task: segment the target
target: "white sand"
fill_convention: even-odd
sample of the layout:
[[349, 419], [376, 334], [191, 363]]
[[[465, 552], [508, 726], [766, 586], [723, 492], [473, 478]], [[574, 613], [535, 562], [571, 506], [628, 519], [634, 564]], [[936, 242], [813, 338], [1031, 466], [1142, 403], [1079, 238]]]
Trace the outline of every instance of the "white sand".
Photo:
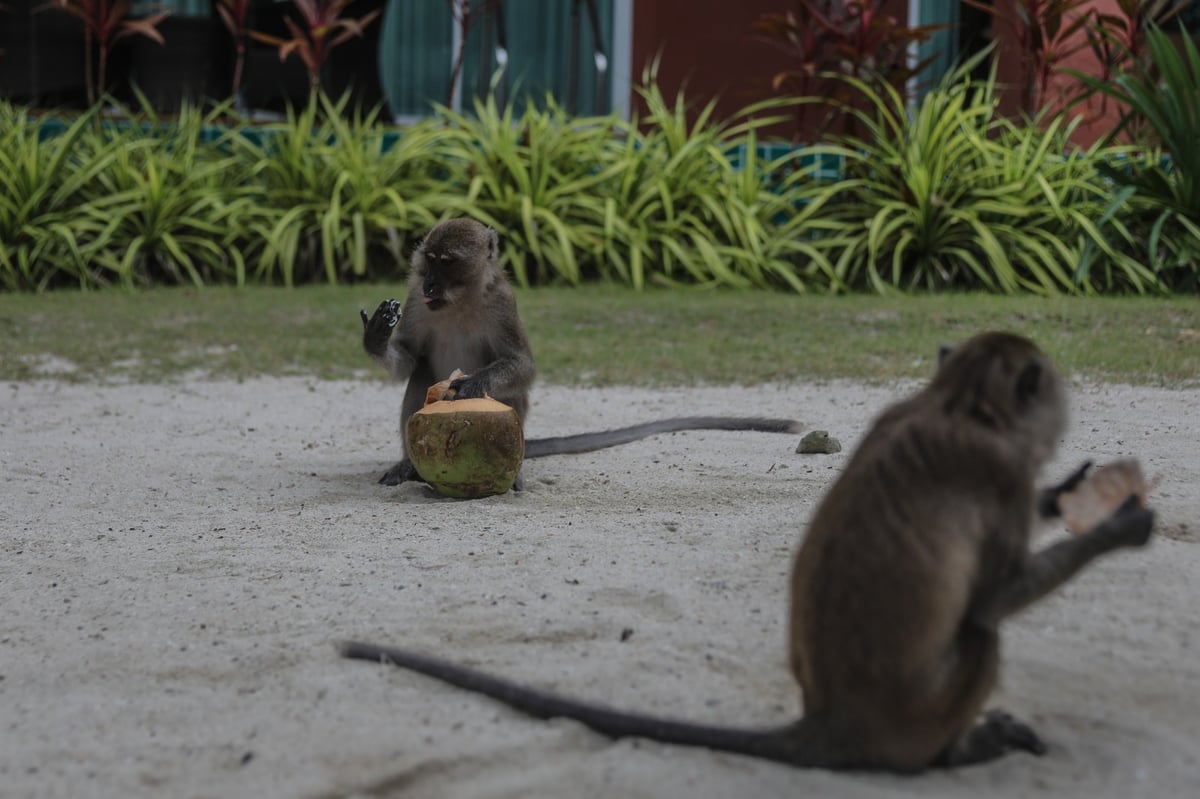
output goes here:
[[[543, 459], [526, 464], [527, 492], [476, 501], [441, 500], [419, 485], [385, 488], [374, 480], [396, 458], [399, 388], [378, 383], [262, 379], [158, 386], [76, 386], [51, 381], [0, 385], [0, 795], [7, 797], [848, 797], [1179, 797], [1200, 795], [1200, 458], [1196, 452], [1200, 392], [1083, 385], [1074, 394], [1075, 419], [1051, 478], [1087, 459], [1139, 455], [1150, 474], [1161, 473], [1158, 537], [1148, 549], [1113, 556], [1007, 627], [1003, 684], [993, 702], [1032, 722], [1052, 747], [1044, 758], [1016, 754], [992, 764], [913, 778], [804, 771], [730, 755], [630, 740], [614, 743], [573, 723], [532, 721], [491, 701], [412, 674], [335, 656], [334, 641], [348, 637], [415, 646], [579, 696], [696, 720], [751, 725], [779, 722], [799, 712], [784, 656], [785, 587], [790, 557], [817, 500], [847, 456], [799, 456], [792, 435], [682, 433], [590, 455]], [[877, 410], [908, 388], [831, 384], [679, 392], [537, 388], [530, 436], [580, 431], [686, 412], [789, 414], [838, 436], [849, 451]]]

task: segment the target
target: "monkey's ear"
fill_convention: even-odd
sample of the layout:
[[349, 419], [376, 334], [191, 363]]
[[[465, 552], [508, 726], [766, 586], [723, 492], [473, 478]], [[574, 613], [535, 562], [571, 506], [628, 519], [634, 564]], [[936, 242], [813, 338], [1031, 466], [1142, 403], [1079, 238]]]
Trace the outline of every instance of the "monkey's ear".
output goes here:
[[489, 227], [487, 230], [488, 232], [488, 239], [489, 257], [494, 259], [498, 257], [498, 253], [499, 239], [497, 231]]
[[938, 365], [941, 366], [953, 350], [952, 346], [944, 344], [938, 346]]
[[1016, 389], [1018, 398], [1023, 401], [1027, 401], [1036, 396], [1039, 392], [1043, 370], [1041, 364], [1035, 360], [1031, 360], [1025, 364], [1018, 376]]

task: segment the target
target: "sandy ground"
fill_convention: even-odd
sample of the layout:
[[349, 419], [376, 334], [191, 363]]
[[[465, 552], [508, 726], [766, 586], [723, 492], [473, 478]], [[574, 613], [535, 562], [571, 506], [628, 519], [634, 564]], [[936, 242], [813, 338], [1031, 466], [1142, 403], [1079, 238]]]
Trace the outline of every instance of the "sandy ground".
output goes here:
[[[1200, 795], [1200, 463], [1196, 450], [1200, 392], [1077, 385], [1074, 422], [1053, 471], [1064, 473], [1079, 461], [1135, 454], [1164, 479], [1157, 491], [1158, 536], [1150, 548], [1109, 558], [1007, 627], [1003, 683], [993, 702], [1033, 721], [1052, 748], [1044, 758], [1016, 755], [988, 765], [912, 778], [797, 770], [748, 758], [630, 740], [613, 743], [570, 722], [535, 722], [487, 700], [403, 671], [337, 658], [333, 642], [348, 637], [412, 645], [580, 696], [697, 720], [752, 725], [778, 722], [799, 712], [784, 656], [785, 587], [789, 561], [815, 503], [847, 457], [794, 455], [796, 437], [724, 433], [680, 433], [591, 455], [543, 459], [526, 464], [527, 492], [476, 501], [445, 501], [421, 486], [381, 487], [374, 480], [396, 457], [398, 388], [380, 383], [264, 379], [149, 386], [72, 385], [50, 381], [0, 385], [0, 795], [4, 797], [628, 797], [921, 796], [1179, 797]], [[536, 437], [689, 412], [790, 414], [853, 445], [875, 412], [910, 388], [829, 384], [680, 392], [538, 388], [528, 432]]]

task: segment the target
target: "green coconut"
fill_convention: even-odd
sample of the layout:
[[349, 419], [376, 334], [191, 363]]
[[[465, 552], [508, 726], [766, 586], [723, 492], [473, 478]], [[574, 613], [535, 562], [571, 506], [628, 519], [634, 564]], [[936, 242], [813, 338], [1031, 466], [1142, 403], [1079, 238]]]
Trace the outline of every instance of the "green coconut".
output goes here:
[[430, 402], [410, 416], [407, 428], [408, 455], [420, 476], [441, 494], [458, 498], [475, 498], [504, 493], [512, 487], [518, 475], [524, 454], [524, 439], [520, 419], [513, 408], [490, 398]]

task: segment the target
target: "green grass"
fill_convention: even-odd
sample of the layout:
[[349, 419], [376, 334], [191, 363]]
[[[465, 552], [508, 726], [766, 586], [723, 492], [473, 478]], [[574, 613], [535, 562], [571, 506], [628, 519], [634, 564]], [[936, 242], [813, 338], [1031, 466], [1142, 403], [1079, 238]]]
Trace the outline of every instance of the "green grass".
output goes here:
[[[1051, 298], [968, 295], [816, 297], [772, 293], [688, 289], [633, 291], [624, 288], [594, 285], [573, 289], [539, 288], [517, 292], [543, 381], [568, 384], [673, 386], [747, 383], [850, 377], [871, 380], [929, 375], [939, 343], [955, 343], [983, 329], [1009, 329], [1033, 337], [1069, 372], [1091, 378], [1171, 386], [1200, 384], [1200, 301], [1194, 298]], [[297, 288], [191, 288], [44, 294], [0, 294], [0, 379], [162, 381], [197, 373], [242, 379], [258, 375], [310, 375], [322, 378], [383, 378], [360, 350], [358, 308], [372, 309], [382, 298], [405, 295], [401, 284]]]

